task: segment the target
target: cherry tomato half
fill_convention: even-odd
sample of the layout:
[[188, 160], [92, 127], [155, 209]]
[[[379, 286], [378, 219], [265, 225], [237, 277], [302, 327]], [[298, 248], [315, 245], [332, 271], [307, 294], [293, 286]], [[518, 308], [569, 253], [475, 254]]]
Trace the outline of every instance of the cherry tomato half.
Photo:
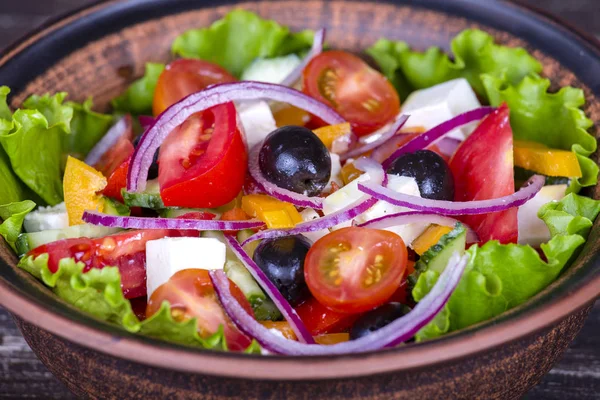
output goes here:
[[[239, 331], [223, 310], [214, 290], [208, 271], [200, 269], [188, 269], [177, 272], [167, 282], [156, 289], [149, 299], [146, 311], [146, 317], [148, 318], [159, 310], [164, 301], [168, 301], [171, 306], [171, 312], [175, 320], [182, 322], [196, 317], [198, 324], [198, 335], [207, 338], [216, 332], [222, 325], [229, 350], [240, 351], [245, 350], [251, 343], [251, 339]], [[230, 281], [232, 295], [249, 314], [253, 315], [252, 309], [248, 301], [241, 291], [234, 283]]]
[[77, 262], [85, 263], [84, 273], [93, 268], [102, 268], [106, 266], [117, 266], [121, 275], [121, 287], [126, 298], [134, 298], [146, 295], [146, 271], [145, 267], [146, 259], [145, 247], [147, 241], [166, 237], [197, 236], [197, 231], [157, 230], [135, 230], [124, 233], [112, 235], [97, 239], [81, 238], [59, 240], [33, 249], [28, 255], [36, 257], [45, 253], [49, 254], [48, 268], [52, 273], [56, 272], [60, 261], [64, 258], [73, 258]]
[[192, 59], [178, 59], [167, 66], [160, 76], [157, 83], [153, 100], [153, 112], [155, 116], [158, 115], [171, 105], [176, 103], [185, 97], [191, 94], [202, 90], [211, 85], [220, 83], [236, 81], [236, 78], [231, 75], [223, 68], [207, 61]]
[[171, 132], [161, 146], [159, 153], [159, 175], [160, 193], [165, 206], [174, 206], [196, 208], [212, 208], [224, 205], [234, 199], [242, 189], [247, 169], [247, 150], [237, 120], [237, 113], [233, 103], [225, 103], [190, 117], [181, 125]]
[[352, 124], [353, 132], [360, 136], [368, 134], [382, 127], [393, 120], [400, 111], [400, 100], [394, 88], [384, 76], [372, 68], [358, 57], [343, 51], [327, 51], [313, 58], [303, 71], [303, 89], [305, 93], [331, 106], [345, 119]]
[[319, 302], [335, 311], [350, 313], [364, 312], [385, 303], [399, 287], [402, 281], [407, 263], [407, 249], [401, 237], [391, 232], [373, 229], [352, 227], [337, 230], [318, 240], [310, 249], [305, 260], [305, 280], [312, 294]]

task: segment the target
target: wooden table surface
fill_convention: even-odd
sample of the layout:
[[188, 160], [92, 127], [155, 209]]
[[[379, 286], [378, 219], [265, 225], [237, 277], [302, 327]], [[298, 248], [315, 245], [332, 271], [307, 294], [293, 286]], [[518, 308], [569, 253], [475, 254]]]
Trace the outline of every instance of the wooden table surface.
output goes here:
[[[581, 333], [559, 363], [547, 375], [525, 398], [531, 399], [582, 400], [600, 399], [600, 303], [598, 301]], [[67, 390], [37, 359], [21, 336], [8, 313], [0, 308], [0, 399], [69, 399], [74, 398]], [[90, 2], [89, 0], [0, 0], [0, 50], [33, 28], [38, 26], [50, 17]], [[575, 25], [600, 36], [600, 24], [594, 22], [600, 20], [600, 0], [519, 0], [548, 10], [570, 21]]]

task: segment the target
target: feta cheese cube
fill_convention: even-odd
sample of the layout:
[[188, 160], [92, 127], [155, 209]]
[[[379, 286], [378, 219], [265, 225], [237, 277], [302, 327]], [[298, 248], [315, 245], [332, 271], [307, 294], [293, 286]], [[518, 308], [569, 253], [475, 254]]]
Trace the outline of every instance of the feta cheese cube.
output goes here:
[[[302, 233], [306, 237], [314, 243], [321, 238], [331, 232], [327, 229], [323, 229], [317, 231]], [[311, 221], [320, 218], [320, 215], [314, 210], [310, 208], [305, 208], [300, 214], [304, 222]]]
[[535, 247], [550, 240], [551, 236], [547, 226], [537, 215], [539, 210], [543, 205], [553, 201], [559, 201], [565, 196], [567, 185], [562, 183], [561, 185], [551, 185], [545, 186], [530, 200], [518, 209], [518, 243], [523, 244], [528, 244]]
[[276, 129], [277, 129], [276, 123], [268, 103], [264, 101], [258, 101], [254, 102], [243, 102], [237, 105], [237, 109], [241, 122], [243, 126], [247, 144], [250, 150], [255, 146], [262, 143], [267, 135]]
[[[326, 215], [336, 212], [348, 206], [362, 198], [365, 194], [358, 189], [358, 183], [366, 181], [370, 179], [369, 175], [366, 172], [353, 181], [344, 186], [335, 192], [326, 197], [323, 202], [323, 213]], [[352, 221], [348, 221], [338, 225], [331, 229], [337, 229], [351, 226]]]
[[[475, 94], [467, 80], [463, 78], [459, 78], [433, 86], [429, 88], [416, 91], [409, 95], [402, 105], [401, 113], [411, 115], [403, 128], [410, 128], [423, 127], [428, 130], [460, 114], [477, 108], [481, 106]], [[463, 140], [467, 138], [477, 126], [478, 122], [474, 122], [452, 131], [445, 137], [451, 137], [459, 140]]]
[[57, 206], [38, 207], [38, 209], [27, 214], [24, 219], [24, 227], [27, 232], [36, 232], [48, 230], [53, 230], [64, 229], [69, 227], [68, 215], [66, 210], [66, 206], [64, 202], [56, 205]]
[[181, 237], [171, 238], [169, 237], [156, 240], [148, 241], [146, 245], [147, 294], [148, 299], [157, 288], [168, 281], [172, 275], [182, 270], [189, 269], [205, 269], [210, 270], [219, 269], [223, 269], [226, 259], [226, 248], [225, 244], [214, 238], [196, 237]]

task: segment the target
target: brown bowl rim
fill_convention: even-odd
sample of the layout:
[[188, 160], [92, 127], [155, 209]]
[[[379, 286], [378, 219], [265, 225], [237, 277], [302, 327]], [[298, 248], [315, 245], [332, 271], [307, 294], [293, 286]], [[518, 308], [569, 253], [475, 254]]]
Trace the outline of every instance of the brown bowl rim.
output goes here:
[[[119, 335], [84, 324], [55, 313], [39, 304], [32, 302], [4, 280], [0, 279], [0, 303], [12, 313], [56, 335], [80, 345], [121, 358], [157, 367], [187, 372], [241, 378], [271, 380], [293, 380], [347, 378], [412, 369], [420, 369], [441, 363], [459, 360], [494, 348], [546, 329], [568, 315], [593, 303], [600, 295], [600, 273], [574, 290], [568, 290], [569, 296], [560, 296], [534, 308], [511, 316], [495, 325], [477, 329], [470, 328], [431, 342], [413, 345], [394, 350], [329, 357], [264, 357], [205, 351], [195, 351], [178, 345], [125, 334]], [[51, 20], [38, 29], [18, 40], [0, 55], [0, 66], [33, 43], [72, 21], [121, 1], [117, 0], [100, 0]], [[533, 7], [500, 0], [505, 5], [540, 15], [547, 20], [572, 32], [600, 54], [600, 41], [565, 22], [556, 16]], [[241, 364], [232, 369], [232, 363]]]

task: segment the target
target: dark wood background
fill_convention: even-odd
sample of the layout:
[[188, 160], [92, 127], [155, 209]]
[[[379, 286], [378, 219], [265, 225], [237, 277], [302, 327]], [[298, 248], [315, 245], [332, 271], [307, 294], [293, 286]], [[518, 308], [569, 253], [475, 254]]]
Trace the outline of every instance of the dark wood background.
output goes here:
[[[600, 302], [598, 302], [581, 333], [559, 363], [548, 374], [525, 398], [531, 399], [582, 400], [600, 399]], [[37, 359], [21, 336], [8, 313], [0, 308], [0, 399], [69, 399], [73, 397]], [[89, 0], [0, 0], [0, 50], [51, 17], [90, 2]], [[598, 36], [600, 33], [600, 5], [600, 0], [518, 0], [559, 15], [579, 27]]]

